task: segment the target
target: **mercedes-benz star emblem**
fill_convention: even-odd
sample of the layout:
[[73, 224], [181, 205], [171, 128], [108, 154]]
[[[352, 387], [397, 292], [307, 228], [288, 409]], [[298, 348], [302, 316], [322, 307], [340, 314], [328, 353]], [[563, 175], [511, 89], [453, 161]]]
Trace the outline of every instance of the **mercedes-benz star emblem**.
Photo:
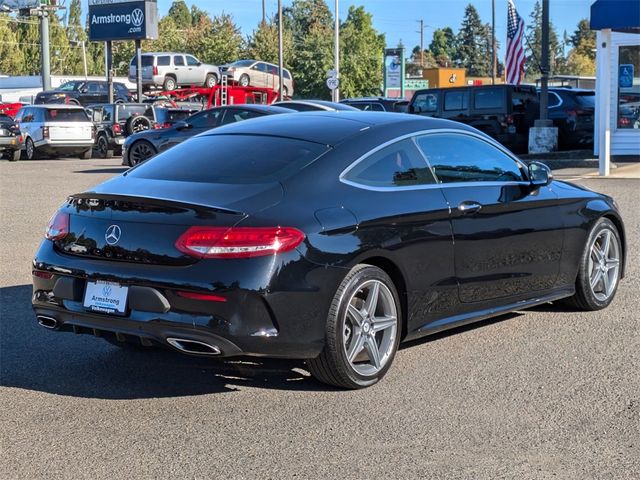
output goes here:
[[107, 228], [105, 234], [105, 238], [106, 242], [110, 245], [114, 245], [120, 240], [121, 234], [121, 228], [117, 225], [112, 225]]
[[144, 20], [144, 14], [142, 10], [138, 8], [137, 8], [132, 11], [131, 16], [131, 20], [134, 26], [139, 27], [143, 24]]

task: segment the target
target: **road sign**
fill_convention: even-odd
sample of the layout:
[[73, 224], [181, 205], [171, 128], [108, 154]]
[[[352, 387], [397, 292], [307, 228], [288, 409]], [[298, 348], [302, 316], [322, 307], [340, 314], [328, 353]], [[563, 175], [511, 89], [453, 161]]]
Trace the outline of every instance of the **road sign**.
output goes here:
[[337, 76], [337, 71], [334, 69], [332, 69], [327, 71], [327, 78], [336, 78]]
[[122, 0], [89, 0], [89, 36], [91, 41], [158, 39], [158, 25], [157, 2], [153, 0], [136, 0], [132, 1]]
[[326, 83], [327, 87], [331, 90], [333, 90], [337, 89], [339, 85], [339, 81], [338, 78], [332, 77], [331, 77], [327, 79]]

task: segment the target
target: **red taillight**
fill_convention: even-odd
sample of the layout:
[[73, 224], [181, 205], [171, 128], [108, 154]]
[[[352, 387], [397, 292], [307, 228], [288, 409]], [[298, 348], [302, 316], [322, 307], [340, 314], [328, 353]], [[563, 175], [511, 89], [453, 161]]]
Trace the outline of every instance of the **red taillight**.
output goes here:
[[619, 117], [619, 127], [627, 127], [631, 125], [631, 120], [627, 117]]
[[243, 258], [270, 255], [290, 251], [299, 245], [305, 238], [304, 233], [297, 229], [290, 227], [191, 227], [179, 237], [175, 244], [178, 250], [188, 255], [199, 258]]
[[173, 125], [169, 122], [164, 122], [160, 128], [168, 128], [172, 126]]
[[69, 214], [58, 212], [52, 216], [45, 232], [45, 238], [53, 241], [58, 240], [66, 236], [69, 232]]
[[43, 128], [42, 126], [43, 132], [43, 137], [45, 138], [49, 138], [49, 128], [48, 126], [44, 126]]
[[227, 302], [226, 298], [218, 295], [198, 293], [185, 291], [176, 291], [177, 295], [184, 298], [191, 299], [207, 301], [220, 302]]
[[153, 75], [158, 75], [158, 70], [157, 66], [153, 66]]
[[112, 129], [114, 134], [120, 134], [122, 131], [120, 124], [117, 123], [113, 125]]
[[53, 274], [49, 272], [40, 271], [36, 270], [33, 270], [32, 273], [33, 276], [48, 280], [52, 278], [53, 276]]
[[514, 119], [512, 115], [507, 115], [505, 120], [508, 125], [512, 125], [514, 123]]

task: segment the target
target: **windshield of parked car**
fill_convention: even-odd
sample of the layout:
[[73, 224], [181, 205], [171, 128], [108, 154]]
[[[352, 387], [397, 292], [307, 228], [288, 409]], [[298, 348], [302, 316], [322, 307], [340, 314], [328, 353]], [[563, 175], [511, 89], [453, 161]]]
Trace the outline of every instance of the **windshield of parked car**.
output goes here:
[[125, 121], [134, 115], [140, 115], [151, 116], [150, 112], [152, 107], [145, 105], [118, 105], [118, 111], [117, 120], [120, 122]]
[[[214, 134], [192, 138], [162, 153], [132, 170], [126, 175], [146, 179], [209, 183], [266, 183], [281, 180], [302, 169], [330, 149], [326, 145], [295, 139], [261, 135], [218, 135]], [[265, 155], [265, 152], [277, 152], [277, 155]]]
[[45, 111], [45, 121], [50, 122], [85, 122], [89, 120], [85, 110], [81, 109], [56, 109], [52, 108]]
[[69, 81], [61, 85], [58, 89], [64, 91], [75, 91], [79, 90], [81, 86], [86, 82], [83, 81]]
[[4, 114], [0, 114], [0, 123], [14, 123], [14, 120], [9, 116]]
[[579, 105], [586, 107], [595, 108], [595, 92], [585, 92], [583, 93], [576, 93], [576, 100]]
[[248, 67], [254, 64], [255, 62], [256, 61], [248, 60], [240, 60], [230, 64], [231, 67]]

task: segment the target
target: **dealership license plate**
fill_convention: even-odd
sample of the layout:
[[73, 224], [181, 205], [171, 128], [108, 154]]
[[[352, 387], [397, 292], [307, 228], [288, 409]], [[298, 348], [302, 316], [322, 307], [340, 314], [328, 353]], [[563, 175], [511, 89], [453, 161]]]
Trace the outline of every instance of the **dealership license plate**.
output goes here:
[[126, 304], [128, 291], [128, 287], [112, 282], [98, 281], [92, 282], [87, 282], [84, 300], [84, 307], [94, 312], [124, 315], [126, 310]]

